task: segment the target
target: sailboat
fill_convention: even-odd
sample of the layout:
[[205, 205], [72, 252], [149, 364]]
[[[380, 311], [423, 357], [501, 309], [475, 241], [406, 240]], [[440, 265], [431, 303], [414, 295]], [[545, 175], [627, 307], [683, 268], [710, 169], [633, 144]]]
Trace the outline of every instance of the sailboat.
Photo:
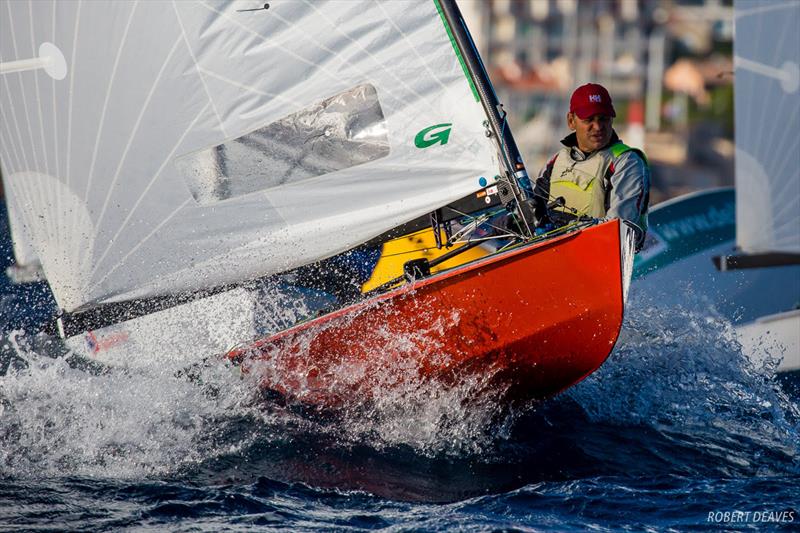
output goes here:
[[[800, 114], [800, 49], [795, 26], [800, 22], [800, 3], [785, 2], [766, 5], [760, 2], [737, 0], [735, 7], [736, 32], [735, 37], [735, 111], [736, 145], [735, 161], [737, 202], [736, 207], [737, 253], [721, 256], [714, 261], [720, 270], [794, 268], [797, 282], [800, 272], [796, 265], [800, 265], [800, 180], [798, 170], [800, 144], [792, 129]], [[744, 345], [752, 350], [771, 336], [784, 351], [783, 368], [787, 370], [800, 370], [800, 291], [796, 291], [794, 308], [782, 309], [738, 327], [738, 331]]]
[[[388, 367], [443, 382], [472, 373], [495, 376], [515, 399], [544, 398], [573, 385], [598, 368], [611, 352], [620, 330], [632, 260], [632, 231], [620, 221], [579, 220], [550, 232], [537, 231], [535, 211], [543, 201], [533, 197], [525, 166], [457, 5], [453, 1], [329, 2], [314, 1], [80, 2], [1, 2], [0, 55], [0, 162], [18, 229], [40, 264], [60, 309], [58, 331], [73, 351], [109, 365], [186, 365], [214, 355], [227, 356], [269, 389], [304, 402], [333, 404]], [[316, 310], [296, 323], [270, 327], [283, 310], [264, 300], [263, 282], [342, 253], [473, 194], [505, 207], [516, 221], [508, 245], [498, 253], [433, 275], [425, 261], [407, 264], [405, 276], [370, 292], [358, 301]], [[447, 220], [432, 218], [452, 256], [474, 245], [469, 233], [449, 234]], [[466, 215], [475, 229], [482, 224], [481, 215]]]
[[650, 214], [649, 244], [637, 258], [634, 274], [634, 286], [665, 304], [685, 306], [692, 301], [706, 309], [710, 307], [733, 325], [744, 352], [756, 365], [768, 360], [778, 360], [777, 371], [784, 373], [800, 371], [800, 179], [798, 173], [800, 146], [794, 127], [800, 114], [800, 51], [796, 29], [800, 21], [800, 4], [796, 2], [771, 2], [737, 0], [734, 4], [735, 24], [735, 188], [704, 191], [668, 201], [655, 207]]

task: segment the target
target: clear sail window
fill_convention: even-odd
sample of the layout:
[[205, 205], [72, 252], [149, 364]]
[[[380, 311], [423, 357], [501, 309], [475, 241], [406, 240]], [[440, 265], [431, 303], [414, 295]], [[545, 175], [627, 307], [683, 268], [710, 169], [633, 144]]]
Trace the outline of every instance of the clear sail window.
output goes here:
[[175, 165], [183, 177], [194, 199], [200, 204], [208, 204], [338, 171], [383, 158], [388, 155], [390, 150], [385, 119], [374, 85], [366, 84], [350, 89], [226, 143], [176, 158]]

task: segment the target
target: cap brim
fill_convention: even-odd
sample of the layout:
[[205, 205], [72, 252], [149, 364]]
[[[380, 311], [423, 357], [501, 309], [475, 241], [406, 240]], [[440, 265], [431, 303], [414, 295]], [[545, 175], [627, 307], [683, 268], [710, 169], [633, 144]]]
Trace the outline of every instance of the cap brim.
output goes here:
[[603, 106], [589, 106], [587, 107], [577, 108], [572, 111], [574, 113], [581, 119], [587, 119], [595, 115], [602, 115], [612, 117], [616, 117], [615, 111], [613, 107]]

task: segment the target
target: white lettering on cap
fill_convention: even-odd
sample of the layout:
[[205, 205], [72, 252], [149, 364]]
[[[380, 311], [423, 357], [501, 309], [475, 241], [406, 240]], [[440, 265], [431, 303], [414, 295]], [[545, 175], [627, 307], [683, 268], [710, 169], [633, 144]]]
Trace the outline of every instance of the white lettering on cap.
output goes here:
[[589, 101], [592, 102], [601, 103], [601, 95], [597, 94], [592, 94], [594, 95], [589, 95]]

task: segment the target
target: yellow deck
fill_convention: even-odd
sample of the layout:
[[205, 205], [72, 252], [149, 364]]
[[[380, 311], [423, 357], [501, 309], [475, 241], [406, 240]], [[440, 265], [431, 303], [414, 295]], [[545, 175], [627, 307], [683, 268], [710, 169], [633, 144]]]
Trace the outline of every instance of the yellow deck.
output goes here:
[[[433, 230], [429, 228], [384, 243], [381, 256], [370, 278], [362, 287], [362, 291], [366, 292], [375, 288], [392, 279], [402, 275], [404, 263], [412, 259], [425, 258], [432, 260], [452, 250], [445, 248], [437, 249]], [[486, 256], [490, 252], [480, 246], [475, 247], [456, 256], [431, 269], [432, 272], [436, 272], [466, 263]], [[442, 242], [446, 238], [442, 236]]]

